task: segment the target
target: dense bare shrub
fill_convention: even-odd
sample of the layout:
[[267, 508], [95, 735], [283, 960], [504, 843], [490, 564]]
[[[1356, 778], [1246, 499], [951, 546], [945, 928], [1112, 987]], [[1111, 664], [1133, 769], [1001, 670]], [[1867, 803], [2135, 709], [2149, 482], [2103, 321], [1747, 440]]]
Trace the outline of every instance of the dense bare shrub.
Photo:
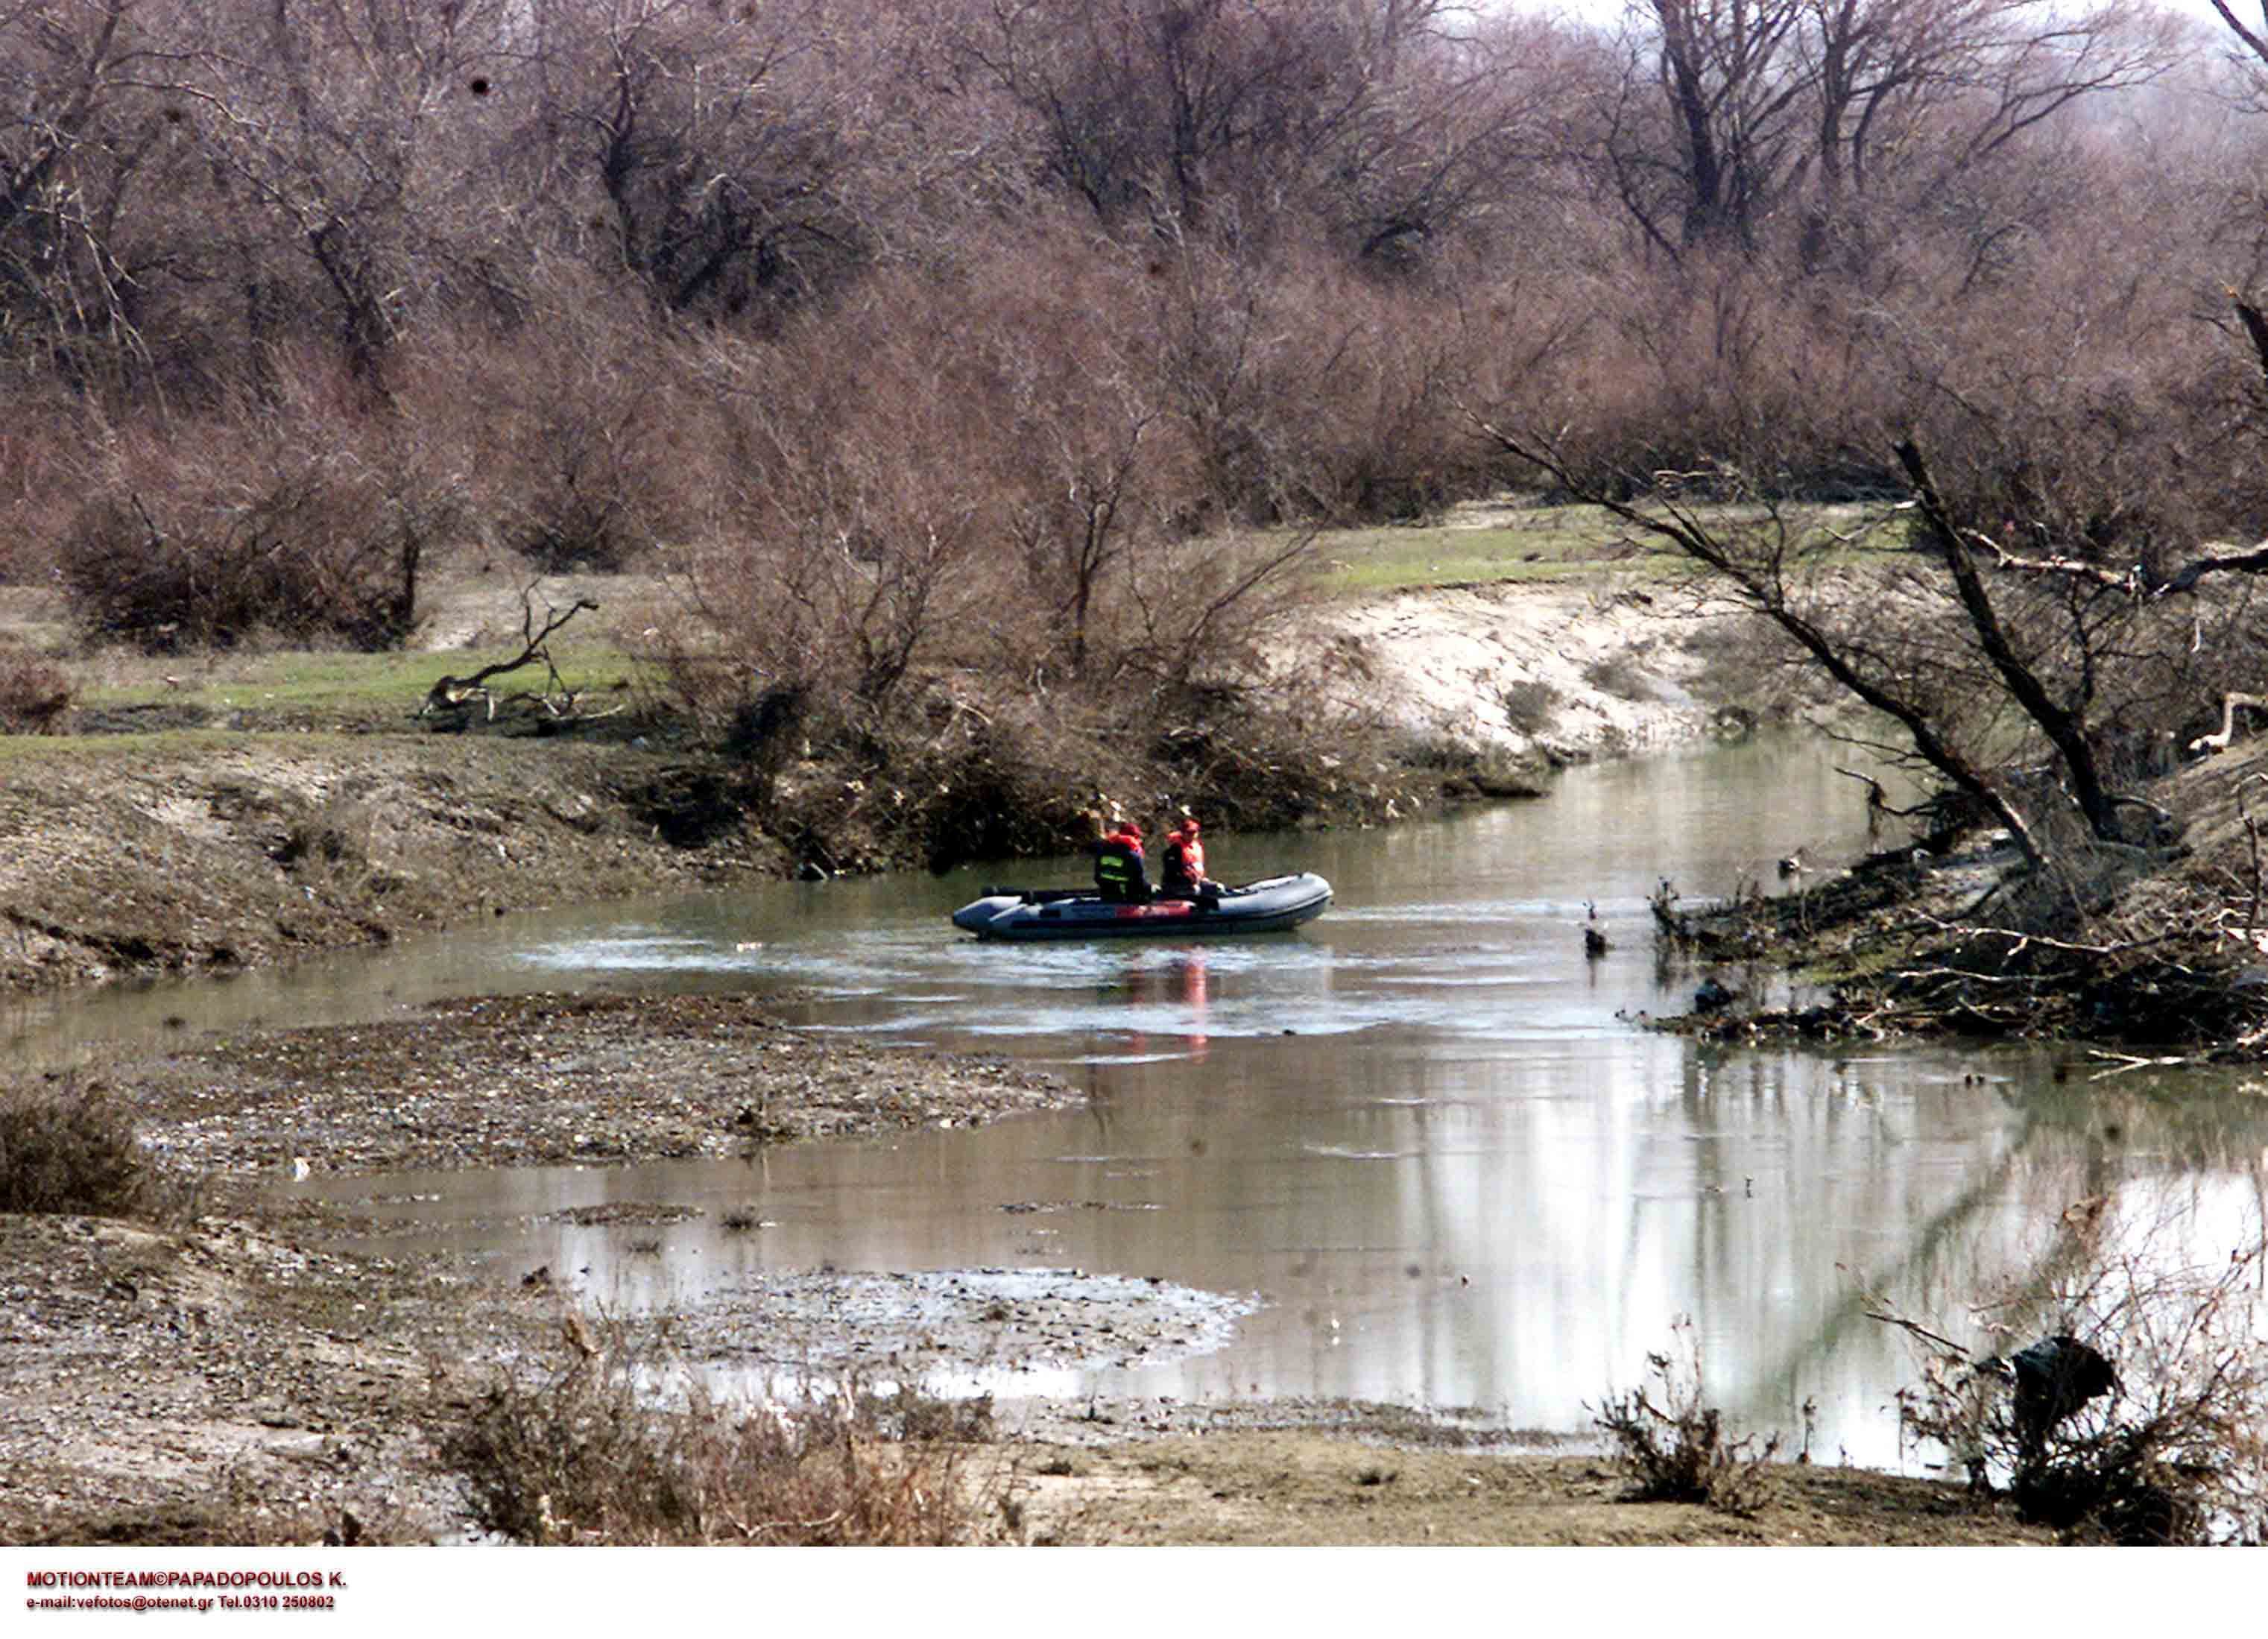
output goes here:
[[362, 537], [368, 515], [350, 478], [316, 465], [239, 494], [236, 504], [175, 503], [134, 490], [102, 496], [85, 507], [62, 546], [63, 579], [78, 617], [89, 634], [162, 652], [194, 646], [230, 646], [263, 632], [297, 638], [325, 638], [371, 648], [389, 646], [407, 632], [412, 617], [390, 542], [372, 543]]
[[418, 575], [426, 548], [455, 521], [459, 499], [454, 480], [413, 434], [340, 387], [332, 373], [317, 365], [289, 378], [290, 395], [278, 406], [183, 422], [158, 417], [113, 436], [90, 463], [84, 503], [59, 548], [60, 573], [77, 620], [90, 635], [160, 651], [200, 645], [229, 646], [262, 633], [374, 650], [398, 644], [415, 627]]
[[1456, 408], [1469, 394], [1476, 349], [1510, 342], [1518, 322], [1481, 342], [1473, 326], [1450, 322], [1457, 302], [1448, 292], [1465, 275], [1486, 282], [1485, 263], [1444, 267], [1440, 283], [1381, 279], [1318, 243], [1283, 240], [1265, 260], [1186, 235], [1143, 253], [1147, 276], [1117, 299], [1138, 304], [1133, 356], [1146, 361], [1151, 393], [1175, 419], [1195, 459], [1207, 519], [1249, 524], [1422, 518], [1448, 502], [1488, 489], [1491, 477]]
[[1648, 1373], [1656, 1384], [1651, 1394], [1644, 1385], [1603, 1398], [1594, 1421], [1612, 1439], [1618, 1457], [1633, 1479], [1631, 1500], [1694, 1503], [1738, 1515], [1754, 1514], [1765, 1500], [1765, 1469], [1778, 1450], [1778, 1437], [1727, 1438], [1719, 1408], [1707, 1404], [1699, 1340], [1690, 1317], [1674, 1321], [1671, 1349], [1648, 1355]]
[[68, 526], [80, 498], [77, 474], [84, 464], [87, 419], [85, 403], [55, 384], [11, 378], [0, 386], [11, 403], [6, 426], [0, 429], [0, 584], [31, 584], [46, 581], [54, 565], [54, 545]]
[[1585, 680], [1604, 693], [1624, 699], [1643, 702], [1659, 698], [1659, 688], [1636, 656], [1626, 652], [1601, 657], [1584, 667]]
[[269, 856], [285, 870], [326, 877], [360, 876], [368, 873], [376, 816], [369, 803], [346, 795], [335, 795], [319, 804], [311, 804], [288, 814], [282, 834], [269, 849]]
[[136, 1134], [132, 1112], [102, 1085], [68, 1074], [55, 1081], [14, 1084], [0, 1090], [0, 1212], [84, 1214], [106, 1216], [134, 1216], [164, 1209], [175, 1201]]
[[0, 733], [48, 733], [57, 731], [71, 702], [76, 687], [69, 673], [54, 663], [12, 643], [0, 642]]
[[535, 418], [531, 437], [519, 452], [535, 470], [523, 500], [496, 524], [504, 540], [540, 572], [618, 572], [634, 563], [655, 536], [639, 505], [644, 462], [638, 447], [641, 417], [635, 404], [622, 408], [570, 397], [554, 397], [549, 412]]
[[1507, 725], [1528, 739], [1539, 738], [1555, 728], [1565, 698], [1557, 687], [1540, 680], [1523, 680], [1506, 686], [1498, 696]]
[[963, 680], [940, 680], [924, 701], [924, 734], [892, 764], [894, 775], [923, 794], [919, 835], [924, 864], [940, 871], [966, 860], [1067, 852], [1085, 841], [1082, 812], [1117, 794], [1130, 797], [1140, 789], [1139, 762], [1119, 740], [1112, 717], [1064, 698], [1048, 702], [1007, 693], [982, 698]]
[[[2268, 531], [2268, 489], [2260, 477], [2264, 423], [2256, 401], [2260, 363], [2236, 331], [2235, 312], [2201, 312], [2196, 294], [2172, 279], [2128, 290], [2102, 279], [2098, 261], [2110, 248], [2069, 244], [2035, 255], [2022, 277], [1885, 332], [1874, 363], [1901, 386], [1897, 401], [1950, 505], [2017, 553], [2054, 550], [2124, 568], [2185, 556], [2200, 540], [2219, 536], [2250, 540]], [[2143, 235], [2098, 224], [2132, 245], [2134, 256], [2148, 255]]]
[[711, 518], [727, 443], [706, 396], [687, 386], [692, 364], [675, 340], [657, 329], [645, 303], [595, 278], [549, 268], [525, 286], [530, 321], [497, 336], [468, 324], [400, 349], [388, 371], [396, 413], [462, 473], [466, 505], [486, 542], [519, 555], [539, 572], [618, 572], [641, 563], [657, 544], [694, 538]]
[[948, 578], [948, 562], [968, 537], [958, 532], [893, 533], [871, 547], [813, 522], [811, 527], [765, 540], [714, 541], [682, 557], [698, 628], [718, 636], [679, 642], [681, 634], [659, 630], [649, 642], [667, 670], [676, 695], [737, 757], [767, 774], [814, 746], [871, 743], [887, 737], [898, 715], [901, 685], [918, 665], [936, 663], [939, 649], [966, 641], [968, 634], [954, 628], [952, 612], [969, 598], [968, 584]]
[[[760, 349], [718, 348], [708, 359], [738, 458], [719, 468], [718, 519], [698, 548], [684, 555], [688, 588], [716, 645], [675, 657], [684, 694], [727, 720], [761, 699], [799, 699], [806, 738], [846, 732], [877, 746], [922, 739], [908, 687], [916, 679], [976, 674], [979, 696], [1008, 687], [1044, 691], [1075, 718], [1108, 702], [1120, 717], [1139, 717], [1155, 690], [1235, 666], [1306, 548], [1300, 538], [1198, 532], [1219, 511], [1175, 391], [1160, 382], [1152, 354], [1148, 274], [1127, 254], [1062, 242], [1052, 261], [976, 256], [953, 278], [877, 278], [865, 296]], [[956, 345], [939, 349], [933, 338], [949, 327]]]
[[475, 1519], [482, 1528], [525, 1543], [643, 1545], [740, 1543], [791, 1546], [944, 1546], [983, 1538], [984, 1481], [971, 1474], [963, 1443], [990, 1432], [987, 1417], [936, 1413], [905, 1390], [888, 1397], [824, 1391], [802, 1407], [733, 1407], [692, 1389], [681, 1407], [665, 1407], [640, 1385], [654, 1363], [613, 1330], [602, 1345], [578, 1316], [565, 1322], [569, 1363], [543, 1385], [500, 1385], [446, 1432], [444, 1459], [465, 1476]]
[[1700, 250], [1688, 256], [1674, 275], [1625, 256], [1598, 259], [1541, 289], [1533, 279], [1501, 289], [1486, 305], [1468, 305], [1460, 318], [1476, 362], [1469, 401], [1517, 406], [1532, 424], [1549, 424], [1579, 478], [1626, 496], [1644, 491], [1656, 472], [1696, 473], [1718, 463], [1736, 467], [1773, 492], [1822, 498], [1895, 492], [1899, 487], [1878, 429], [1896, 420], [1898, 383], [1886, 374], [1867, 332], [1879, 305], [1864, 305], [1831, 288], [1802, 284], [1730, 252]]
[[973, 265], [960, 304], [966, 336], [986, 366], [976, 390], [1000, 406], [990, 467], [1015, 555], [1005, 591], [1024, 606], [999, 634], [1047, 669], [1101, 688], [1122, 688], [1130, 670], [1150, 682], [1178, 685], [1233, 657], [1304, 559], [1304, 540], [1235, 527], [1241, 518], [1301, 512], [1314, 503], [1293, 426], [1324, 414], [1326, 360], [1344, 347], [1348, 328], [1334, 316], [1276, 305], [1256, 278], [1199, 247], [1108, 246], [1050, 237], [1045, 257], [987, 258]]

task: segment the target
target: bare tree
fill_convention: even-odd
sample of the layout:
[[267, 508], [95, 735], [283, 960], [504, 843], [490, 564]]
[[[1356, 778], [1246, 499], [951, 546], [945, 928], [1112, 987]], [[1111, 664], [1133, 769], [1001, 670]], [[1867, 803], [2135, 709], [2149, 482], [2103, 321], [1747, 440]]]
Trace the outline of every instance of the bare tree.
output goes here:
[[2244, 49], [2264, 66], [2268, 66], [2268, 0], [2264, 0], [2260, 19], [2256, 23], [2248, 23], [2229, 0], [2211, 0], [2213, 9], [2232, 33], [2235, 34]]
[[1633, 0], [1624, 40], [1627, 67], [1604, 121], [1603, 154], [1619, 198], [1650, 240], [1675, 255], [1705, 242], [1728, 239], [1754, 249], [1762, 225], [1783, 207], [1808, 199], [1817, 226], [1884, 180], [1885, 160], [1910, 187], [1941, 187], [1947, 175], [1979, 164], [2080, 99], [2146, 84], [2179, 57], [2176, 26], [2160, 13], [2118, 0], [2074, 18], [2043, 11], [2030, 0]]
[[[1646, 503], [1624, 501], [1580, 478], [1550, 441], [1477, 422], [1488, 437], [1699, 568], [1711, 592], [1764, 617], [1838, 687], [1901, 726], [1918, 758], [2005, 828], [2036, 864], [2054, 852], [2043, 823], [2067, 800], [2093, 843], [2125, 844], [2135, 838], [2129, 815], [2159, 812], [2121, 785], [2163, 769], [2162, 759], [2124, 753], [2138, 735], [2170, 746], [2170, 731], [2149, 709], [2174, 652], [2173, 627], [2125, 587], [2067, 577], [2051, 584], [2010, 575], [1988, 586], [1981, 533], [1955, 517], [1912, 441], [1901, 440], [1896, 452], [1912, 488], [1909, 511], [1882, 512], [1859, 532], [1835, 529], [1792, 515], [1725, 467], [1701, 474], [1657, 474]], [[2046, 742], [2058, 775], [2044, 785], [2021, 775], [2024, 743], [2032, 735]], [[1857, 552], [1867, 565], [1864, 592], [1832, 561]]]
[[1314, 35], [1333, 32], [1330, 12], [1269, 4], [1267, 0], [1002, 0], [986, 28], [966, 40], [964, 48], [1038, 124], [1049, 171], [1106, 220], [1151, 211], [1193, 224], [1205, 221], [1218, 202], [1233, 196], [1256, 167], [1279, 169], [1324, 143], [1331, 129], [1349, 117], [1356, 88], [1314, 53]]
[[1437, 0], [1344, 0], [1323, 5], [1271, 0], [1001, 1], [961, 35], [961, 55], [1021, 109], [1048, 173], [1108, 224], [1144, 218], [1256, 240], [1267, 237], [1286, 209], [1350, 239], [1359, 255], [1403, 254], [1513, 192], [1557, 144], [1537, 129], [1561, 33], [1552, 25], [1498, 23], [1484, 34], [1462, 27], [1462, 12]]
[[1603, 507], [1640, 533], [1663, 543], [1708, 574], [1710, 587], [1727, 594], [1738, 606], [1764, 617], [1840, 687], [1903, 728], [1919, 760], [2006, 827], [2032, 861], [2043, 862], [2047, 853], [2024, 813], [1994, 780], [1992, 764], [1972, 746], [1987, 734], [1973, 709], [1977, 700], [1908, 639], [1927, 634], [1926, 622], [1872, 619], [1855, 625], [1816, 574], [1822, 542], [1771, 503], [1732, 526], [1710, 516], [1712, 500], [1753, 503], [1756, 499], [1731, 470], [1691, 474], [1694, 500], [1678, 475], [1659, 474], [1653, 505], [1638, 506], [1582, 480], [1548, 439], [1509, 431], [1476, 417], [1476, 425], [1503, 450], [1555, 478], [1582, 500]]
[[1359, 72], [1361, 93], [1311, 165], [1317, 209], [1328, 231], [1366, 262], [1405, 263], [1459, 239], [1495, 247], [1533, 226], [1544, 213], [1537, 206], [1571, 197], [1576, 184], [1566, 165], [1569, 135], [1590, 77], [1591, 62], [1582, 35], [1555, 21], [1528, 15], [1496, 15], [1469, 33], [1453, 31], [1455, 13], [1443, 4], [1354, 6], [1349, 66]]
[[448, 219], [442, 209], [459, 151], [485, 152], [486, 97], [515, 23], [510, 0], [474, 0], [437, 8], [406, 0], [364, 0], [350, 7], [226, 0], [199, 11], [182, 40], [189, 107], [214, 175], [223, 235], [234, 239], [247, 333], [255, 349], [291, 334], [303, 306], [329, 311], [338, 347], [358, 379], [379, 386], [383, 361], [436, 280], [429, 249]]
[[137, 201], [180, 174], [180, 100], [169, 94], [177, 70], [163, 33], [166, 9], [152, 0], [61, 0], [14, 5], [0, 11], [0, 99], [9, 116], [0, 129], [0, 336], [36, 348], [65, 379], [79, 383], [148, 362], [141, 327], [150, 305], [141, 280], [172, 251], [135, 209]]
[[854, 264], [862, 251], [862, 227], [842, 192], [858, 143], [848, 117], [858, 83], [856, 40], [842, 38], [826, 0], [754, 8], [716, 7], [682, 0], [541, 0], [533, 7], [528, 73], [534, 83], [534, 145], [556, 157], [573, 199], [593, 187], [606, 218], [612, 257], [671, 310], [736, 312], [787, 299], [828, 283], [833, 268]]

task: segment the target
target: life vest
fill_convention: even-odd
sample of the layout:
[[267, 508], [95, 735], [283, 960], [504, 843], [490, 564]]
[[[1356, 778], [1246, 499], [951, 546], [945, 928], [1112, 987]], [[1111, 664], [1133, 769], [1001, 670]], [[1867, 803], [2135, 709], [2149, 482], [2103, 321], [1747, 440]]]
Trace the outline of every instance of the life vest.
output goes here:
[[1192, 890], [1204, 878], [1205, 864], [1203, 843], [1194, 833], [1177, 831], [1168, 834], [1161, 859], [1161, 879], [1167, 890]]
[[1094, 878], [1103, 898], [1109, 902], [1145, 902], [1150, 898], [1150, 886], [1146, 875], [1138, 832], [1122, 830], [1108, 834], [1094, 844], [1097, 854]]

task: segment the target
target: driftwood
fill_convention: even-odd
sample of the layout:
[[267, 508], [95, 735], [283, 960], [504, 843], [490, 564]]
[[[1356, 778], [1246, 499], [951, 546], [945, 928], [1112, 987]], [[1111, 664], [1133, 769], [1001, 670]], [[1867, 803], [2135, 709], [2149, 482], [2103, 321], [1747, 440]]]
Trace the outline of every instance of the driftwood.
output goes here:
[[2197, 738], [2189, 743], [2188, 749], [2193, 755], [2227, 750], [2235, 739], [2235, 712], [2241, 708], [2268, 712], [2268, 697], [2231, 692], [2224, 695], [2222, 724], [2219, 731]]
[[490, 679], [516, 672], [540, 660], [557, 678], [546, 646], [549, 639], [582, 611], [597, 612], [598, 603], [583, 598], [563, 610], [546, 605], [544, 623], [538, 629], [533, 598], [536, 584], [532, 583], [522, 593], [524, 648], [516, 658], [488, 665], [464, 678], [445, 674], [435, 682], [412, 719], [463, 709], [477, 699], [485, 704], [488, 721], [495, 719], [497, 699], [486, 686]]

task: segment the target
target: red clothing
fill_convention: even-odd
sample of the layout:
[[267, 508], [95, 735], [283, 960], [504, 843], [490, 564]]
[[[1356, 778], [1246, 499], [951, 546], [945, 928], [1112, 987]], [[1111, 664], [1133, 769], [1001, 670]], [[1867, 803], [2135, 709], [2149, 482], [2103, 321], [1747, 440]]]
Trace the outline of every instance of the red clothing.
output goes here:
[[1169, 834], [1161, 857], [1161, 876], [1167, 891], [1193, 891], [1205, 880], [1205, 863], [1204, 848], [1193, 822]]

